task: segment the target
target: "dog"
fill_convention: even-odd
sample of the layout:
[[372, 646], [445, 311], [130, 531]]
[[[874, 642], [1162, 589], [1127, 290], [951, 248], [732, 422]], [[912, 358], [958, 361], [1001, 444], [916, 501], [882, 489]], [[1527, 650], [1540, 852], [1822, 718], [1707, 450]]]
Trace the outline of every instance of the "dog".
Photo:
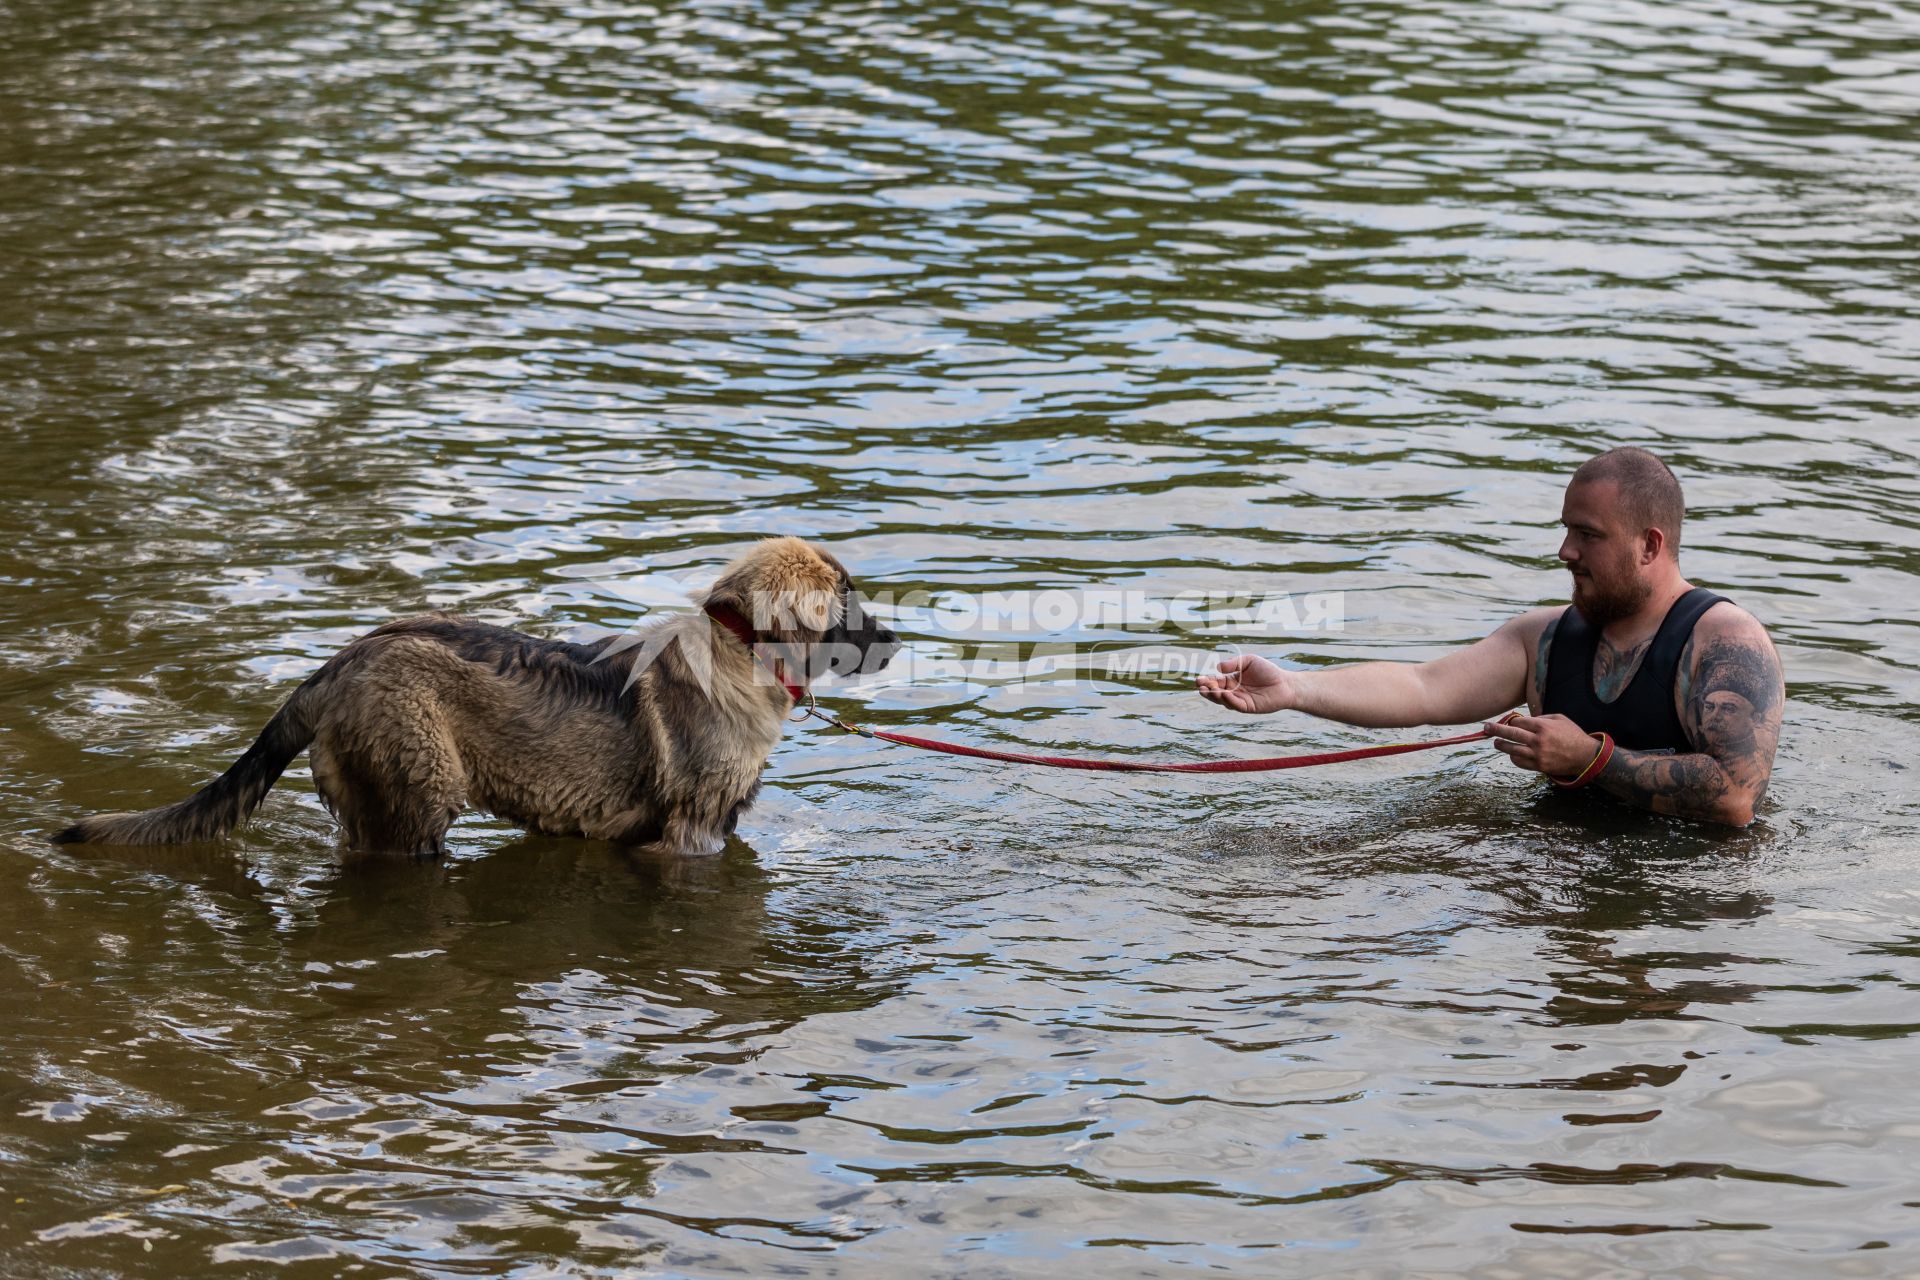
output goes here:
[[473, 806], [541, 834], [586, 837], [694, 854], [718, 852], [759, 790], [761, 773], [785, 721], [812, 678], [881, 670], [900, 647], [897, 636], [866, 613], [848, 571], [829, 553], [794, 537], [761, 540], [725, 568], [696, 613], [675, 615], [626, 638], [581, 645], [544, 639], [450, 615], [434, 614], [389, 623], [347, 645], [298, 687], [250, 747], [226, 772], [184, 801], [143, 812], [89, 817], [57, 834], [56, 844], [156, 845], [221, 840], [252, 813], [290, 762], [307, 749], [317, 790], [354, 851], [444, 854], [446, 831], [464, 808]]

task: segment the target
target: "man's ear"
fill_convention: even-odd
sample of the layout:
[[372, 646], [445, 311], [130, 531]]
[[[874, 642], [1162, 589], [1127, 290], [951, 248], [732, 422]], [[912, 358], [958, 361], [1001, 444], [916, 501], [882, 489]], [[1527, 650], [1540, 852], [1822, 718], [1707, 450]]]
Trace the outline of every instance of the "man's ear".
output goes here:
[[1649, 565], [1655, 562], [1664, 554], [1666, 541], [1664, 531], [1657, 527], [1648, 527], [1641, 536], [1643, 550], [1641, 560], [1642, 565]]

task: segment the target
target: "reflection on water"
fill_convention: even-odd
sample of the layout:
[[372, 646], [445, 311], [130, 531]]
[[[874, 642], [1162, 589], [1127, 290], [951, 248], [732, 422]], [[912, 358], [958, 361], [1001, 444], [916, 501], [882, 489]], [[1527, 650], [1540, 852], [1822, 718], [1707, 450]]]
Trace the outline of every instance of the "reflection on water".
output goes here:
[[[1920, 693], [1914, 448], [1920, 14], [1831, 3], [1201, 5], [707, 1], [690, 5], [87, 0], [0, 14], [0, 415], [10, 447], [0, 548], [0, 994], [0, 1272], [277, 1273], [1052, 1275], [1066, 1269], [1400, 1274], [1409, 1256], [1448, 1274], [1905, 1274], [1915, 1264], [1916, 776], [1906, 761]], [[1779, 637], [1793, 697], [1773, 797], [1751, 831], [1714, 834], [1549, 796], [1475, 747], [1259, 779], [1073, 776], [1000, 769], [794, 729], [738, 842], [716, 861], [670, 865], [468, 819], [444, 865], [347, 861], [298, 770], [233, 847], [77, 858], [43, 843], [70, 816], [180, 794], [232, 758], [304, 671], [372, 624], [433, 606], [542, 631], [625, 624], [762, 532], [821, 538], [874, 586], [938, 592], [1062, 587], [1345, 593], [1345, 631], [1215, 636], [1313, 661], [1432, 655], [1564, 590], [1551, 558], [1561, 476], [1603, 443], [1652, 445], [1688, 485], [1687, 571], [1755, 611]], [[1015, 685], [899, 677], [843, 694], [867, 719], [1046, 749], [1264, 755], [1367, 735], [1209, 709], [1171, 677]], [[902, 622], [923, 657], [998, 638]]]

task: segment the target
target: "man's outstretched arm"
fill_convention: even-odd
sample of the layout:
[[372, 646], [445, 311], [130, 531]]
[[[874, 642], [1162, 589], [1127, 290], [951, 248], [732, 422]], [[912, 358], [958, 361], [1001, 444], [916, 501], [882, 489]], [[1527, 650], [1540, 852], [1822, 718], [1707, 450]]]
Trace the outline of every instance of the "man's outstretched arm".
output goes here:
[[[1702, 617], [1683, 657], [1680, 674], [1683, 725], [1698, 751], [1680, 754], [1617, 750], [1594, 784], [1623, 799], [1654, 812], [1739, 826], [1748, 823], [1769, 782], [1784, 710], [1784, 681], [1776, 653], [1762, 626], [1744, 612], [1724, 607]], [[1585, 731], [1564, 716], [1550, 715], [1488, 726], [1497, 746], [1521, 767], [1563, 777], [1574, 776], [1593, 758], [1595, 744]]]
[[1218, 674], [1201, 677], [1197, 685], [1203, 698], [1249, 715], [1290, 709], [1355, 725], [1373, 727], [1462, 724], [1496, 715], [1526, 700], [1530, 651], [1559, 608], [1536, 609], [1510, 621], [1483, 640], [1427, 663], [1364, 662], [1310, 672], [1288, 671], [1260, 657], [1232, 657], [1221, 662]]

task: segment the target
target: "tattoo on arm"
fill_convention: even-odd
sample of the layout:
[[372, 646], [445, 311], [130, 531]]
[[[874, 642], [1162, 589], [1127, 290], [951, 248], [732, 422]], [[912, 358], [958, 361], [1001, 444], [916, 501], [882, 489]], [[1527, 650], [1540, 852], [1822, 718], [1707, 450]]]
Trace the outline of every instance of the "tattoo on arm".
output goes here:
[[1720, 819], [1732, 788], [1732, 780], [1717, 760], [1704, 753], [1675, 754], [1618, 749], [1597, 781], [1607, 791], [1651, 811], [1691, 818]]
[[1696, 658], [1688, 645], [1689, 661], [1683, 661], [1684, 726], [1699, 751], [1675, 755], [1619, 750], [1598, 781], [1609, 792], [1656, 812], [1745, 824], [1769, 782], [1784, 706], [1783, 676], [1771, 645], [1763, 636], [1717, 636], [1707, 641]]
[[1536, 644], [1529, 698], [1529, 709], [1532, 714], [1540, 714], [1544, 709], [1548, 659], [1559, 621], [1556, 616], [1546, 623]]

